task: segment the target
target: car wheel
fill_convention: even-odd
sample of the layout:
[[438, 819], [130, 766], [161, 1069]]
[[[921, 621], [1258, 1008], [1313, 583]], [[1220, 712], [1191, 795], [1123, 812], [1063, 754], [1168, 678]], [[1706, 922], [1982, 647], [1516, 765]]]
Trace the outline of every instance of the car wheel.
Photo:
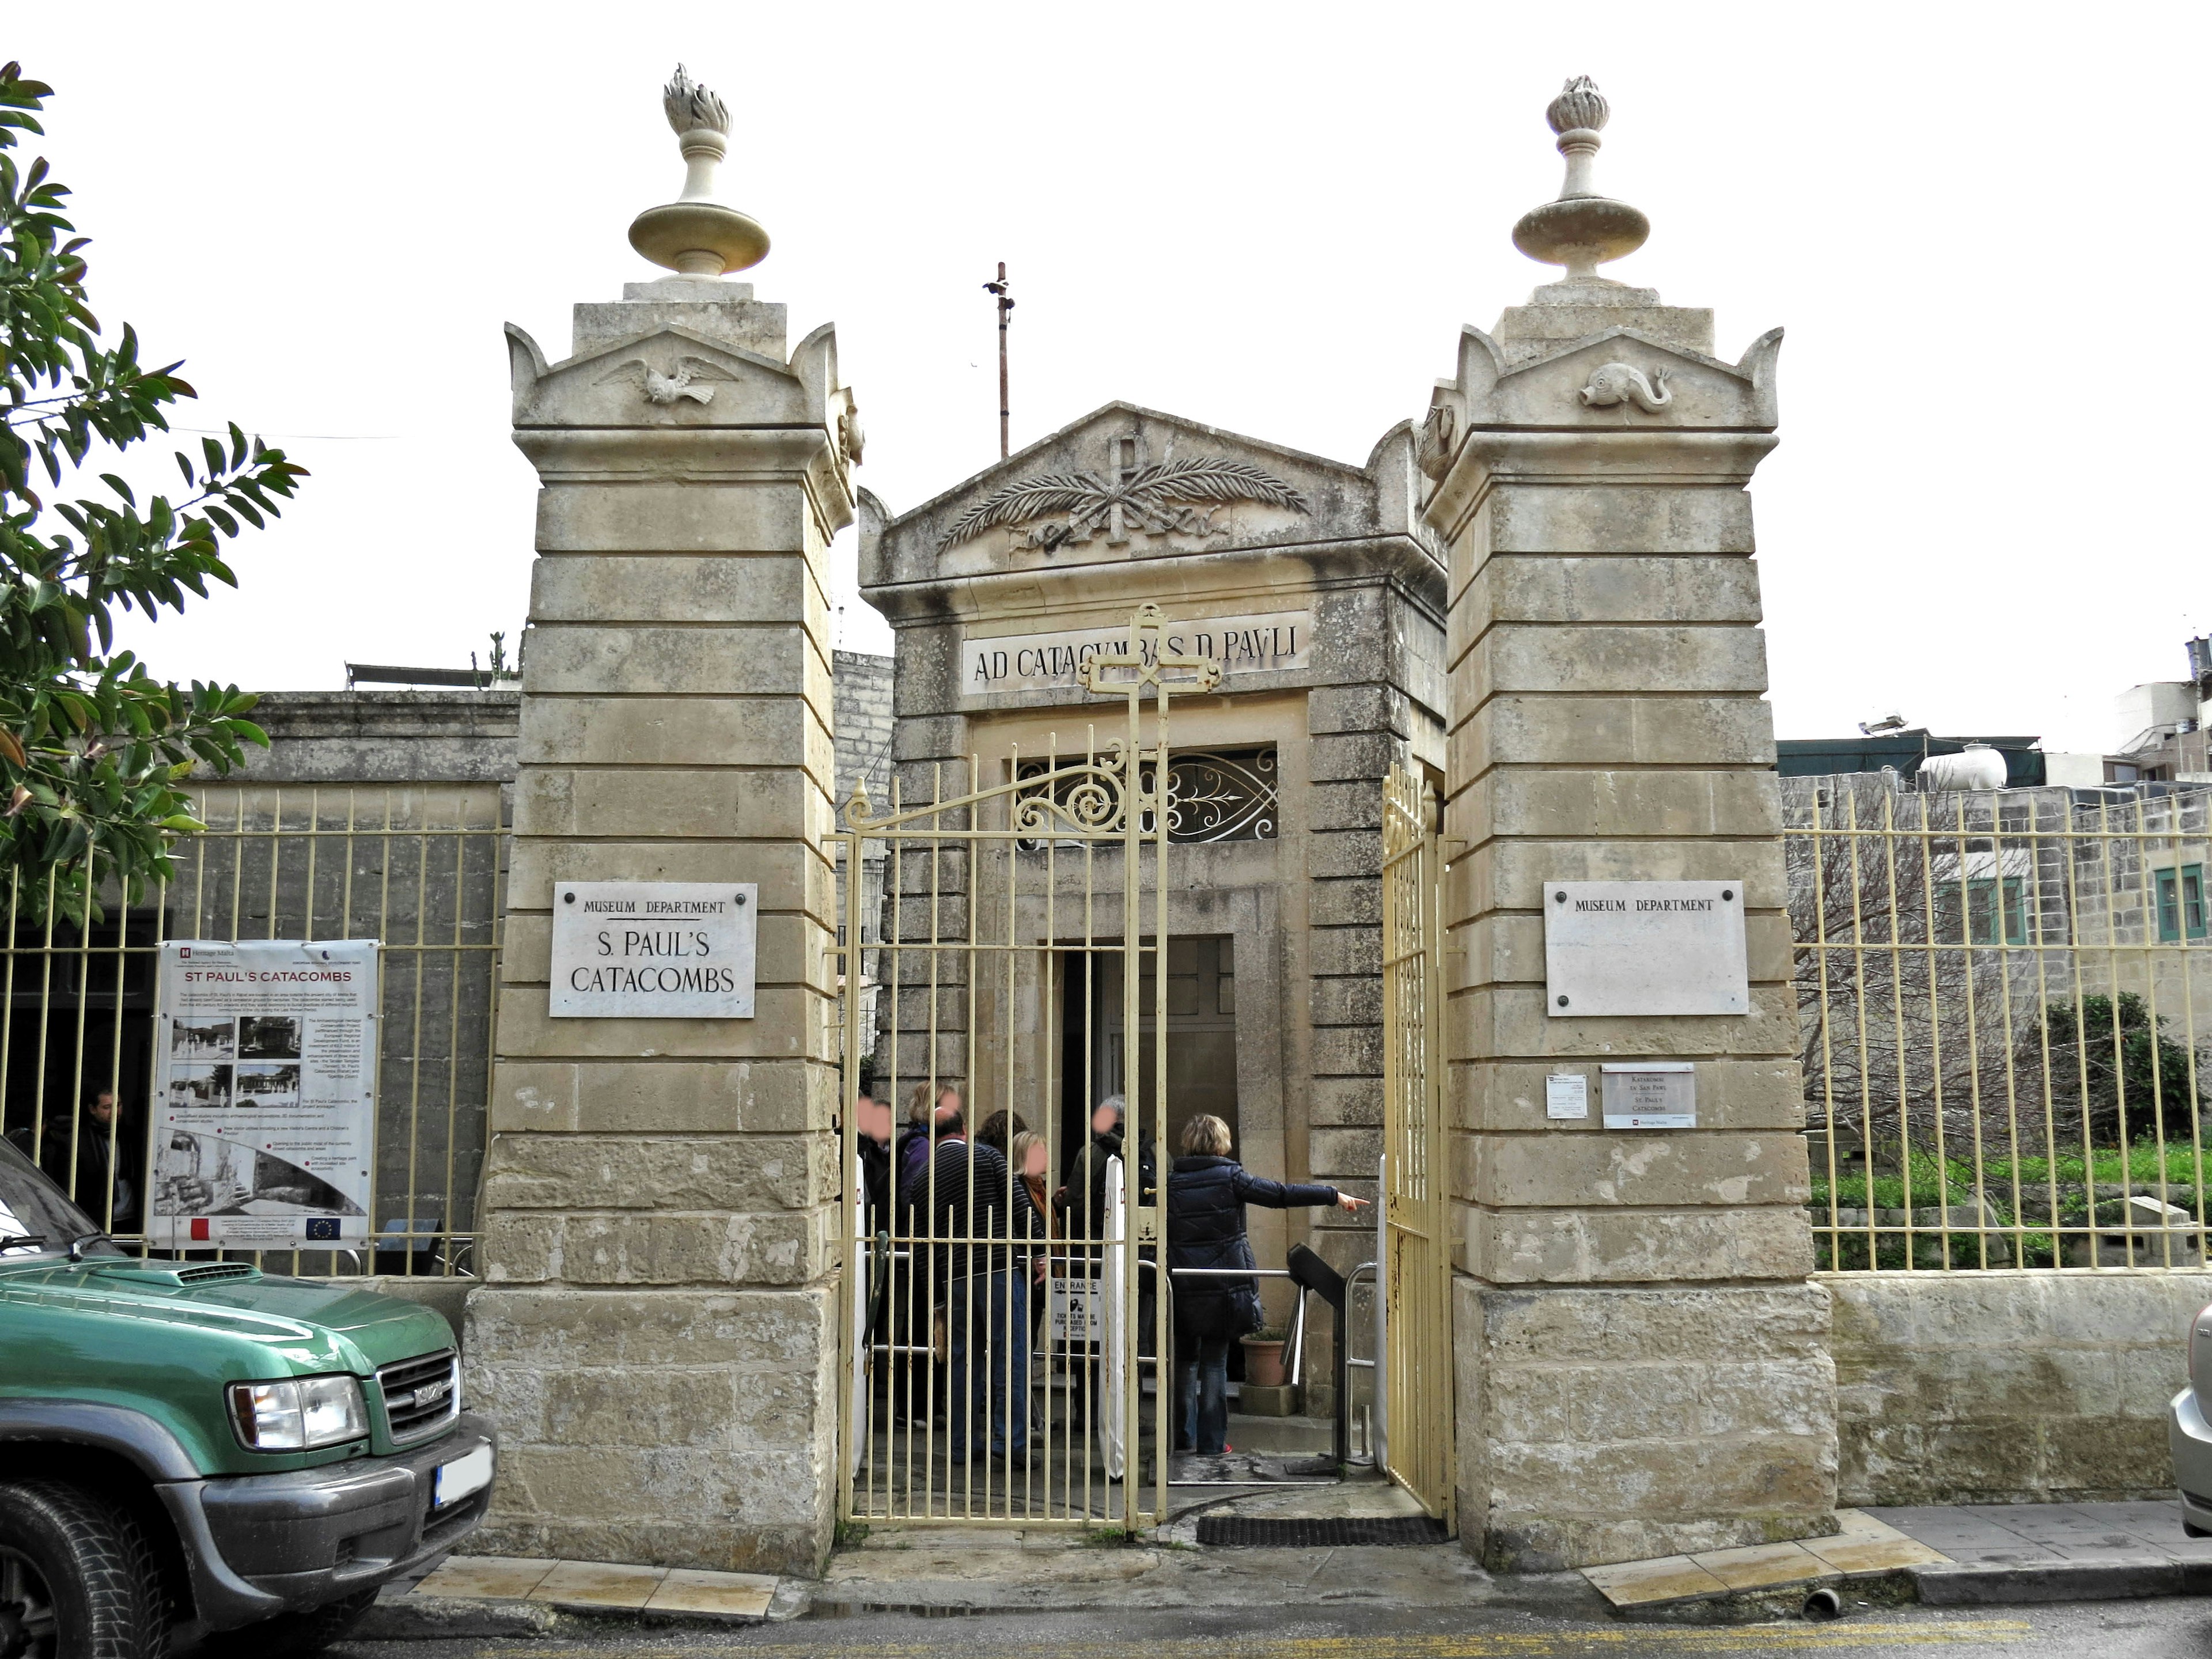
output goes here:
[[0, 1659], [151, 1659], [166, 1650], [167, 1631], [144, 1542], [131, 1522], [88, 1492], [61, 1482], [30, 1481], [0, 1485]]
[[206, 1644], [200, 1651], [210, 1659], [305, 1659], [343, 1639], [369, 1611], [379, 1594], [374, 1586], [346, 1598], [304, 1613], [283, 1615], [222, 1634]]

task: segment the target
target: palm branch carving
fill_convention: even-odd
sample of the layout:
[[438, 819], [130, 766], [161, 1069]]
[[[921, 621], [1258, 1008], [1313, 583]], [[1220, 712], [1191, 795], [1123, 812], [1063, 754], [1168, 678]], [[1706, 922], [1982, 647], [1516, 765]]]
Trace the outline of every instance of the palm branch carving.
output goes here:
[[992, 529], [1066, 514], [1064, 521], [1032, 529], [1024, 538], [1028, 545], [1049, 550], [1068, 542], [1087, 542], [1118, 514], [1124, 532], [1216, 534], [1211, 519], [1221, 505], [1247, 501], [1307, 513], [1311, 507], [1304, 494], [1256, 465], [1234, 459], [1197, 459], [1149, 465], [1120, 482], [1091, 471], [1043, 476], [1012, 483], [988, 496], [956, 520], [941, 539], [940, 548], [950, 548]]

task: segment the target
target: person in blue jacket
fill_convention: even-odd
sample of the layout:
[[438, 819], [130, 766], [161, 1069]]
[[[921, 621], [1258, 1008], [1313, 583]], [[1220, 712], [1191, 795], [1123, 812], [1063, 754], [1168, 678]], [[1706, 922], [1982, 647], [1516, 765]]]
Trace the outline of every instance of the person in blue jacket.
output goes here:
[[[1326, 1184], [1284, 1184], [1250, 1175], [1231, 1156], [1231, 1132], [1219, 1117], [1201, 1114], [1186, 1124], [1167, 1183], [1168, 1242], [1170, 1267], [1250, 1268], [1255, 1266], [1245, 1230], [1246, 1204], [1280, 1209], [1334, 1205], [1351, 1213], [1367, 1203]], [[1227, 1426], [1226, 1364], [1231, 1342], [1261, 1328], [1262, 1316], [1255, 1279], [1177, 1276], [1173, 1283], [1179, 1410], [1178, 1449], [1217, 1455], [1224, 1450]]]

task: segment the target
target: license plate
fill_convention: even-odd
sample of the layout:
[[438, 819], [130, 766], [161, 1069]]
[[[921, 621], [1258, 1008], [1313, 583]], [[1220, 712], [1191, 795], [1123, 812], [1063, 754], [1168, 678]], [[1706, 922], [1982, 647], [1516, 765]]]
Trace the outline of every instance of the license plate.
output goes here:
[[495, 1460], [492, 1448], [486, 1444], [460, 1458], [438, 1467], [434, 1471], [434, 1508], [443, 1508], [485, 1488], [491, 1481]]

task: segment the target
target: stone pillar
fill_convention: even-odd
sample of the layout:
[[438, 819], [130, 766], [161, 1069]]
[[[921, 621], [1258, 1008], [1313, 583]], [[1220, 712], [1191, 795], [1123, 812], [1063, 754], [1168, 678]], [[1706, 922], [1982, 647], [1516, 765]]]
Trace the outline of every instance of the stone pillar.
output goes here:
[[[1515, 235], [1525, 252], [1569, 266], [1569, 276], [1506, 313], [1494, 336], [1465, 330], [1455, 379], [1440, 385], [1423, 434], [1428, 521], [1449, 546], [1450, 727], [1445, 817], [1449, 1100], [1458, 1256], [1454, 1301], [1462, 1535], [1492, 1566], [1540, 1571], [1832, 1532], [1836, 1436], [1826, 1292], [1813, 1283], [1791, 957], [1747, 481], [1774, 441], [1776, 331], [1731, 367], [1711, 356], [1711, 315], [1597, 276], [1595, 264], [1634, 249], [1649, 228], [1636, 209], [1590, 194], [1587, 171], [1606, 110], [1594, 87], [1577, 82], [1549, 112], [1570, 162], [1569, 194], [1525, 217]], [[1545, 1006], [1544, 883], [1588, 880], [1740, 880], [1745, 893], [1753, 1012], [1747, 1017], [1554, 1018]], [[1607, 1133], [1601, 1118], [1599, 1065], [1646, 1055], [1695, 1061], [1697, 1129]], [[1549, 1121], [1544, 1079], [1555, 1071], [1588, 1078], [1589, 1117]]]
[[[811, 1573], [830, 1548], [836, 1486], [836, 1004], [831, 939], [831, 674], [825, 554], [831, 535], [850, 520], [858, 432], [826, 325], [785, 356], [785, 310], [719, 276], [766, 252], [758, 226], [712, 201], [711, 167], [727, 116], [679, 70], [668, 105], [695, 175], [685, 201], [642, 215], [631, 236], [642, 252], [689, 274], [627, 287], [623, 301], [576, 307], [574, 356], [550, 366], [530, 337], [510, 326], [516, 441], [541, 477], [503, 974], [476, 1291], [468, 1304], [466, 1390], [500, 1424], [503, 1443], [496, 1498], [480, 1547], [513, 1554]], [[729, 1020], [550, 1018], [547, 987], [552, 896], [560, 880], [757, 881], [759, 902], [757, 1017]]]

